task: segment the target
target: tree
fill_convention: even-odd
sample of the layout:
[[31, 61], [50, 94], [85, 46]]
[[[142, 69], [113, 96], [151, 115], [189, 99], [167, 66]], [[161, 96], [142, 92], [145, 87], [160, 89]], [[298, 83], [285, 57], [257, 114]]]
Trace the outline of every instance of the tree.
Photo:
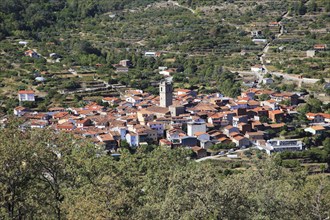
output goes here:
[[302, 106], [298, 108], [298, 111], [303, 114], [305, 114], [309, 112], [318, 113], [318, 112], [322, 112], [322, 102], [319, 100], [315, 98], [309, 98], [306, 103], [302, 105]]
[[81, 87], [81, 86], [77, 81], [73, 80], [68, 80], [70, 81], [66, 81], [63, 85], [63, 88], [71, 90], [73, 90]]
[[[116, 160], [102, 149], [90, 144], [88, 139], [76, 139], [71, 135], [54, 132], [50, 130], [21, 130], [17, 128], [23, 121], [13, 121], [0, 131], [0, 219], [7, 219], [141, 219], [281, 219], [284, 215], [294, 219], [325, 219], [329, 216], [330, 180], [320, 176], [307, 176], [306, 172], [298, 169], [294, 170], [285, 169], [282, 165], [296, 165], [289, 162], [281, 162], [275, 157], [256, 162], [250, 161], [252, 167], [242, 171], [235, 170], [235, 165], [231, 169], [224, 167], [222, 160], [197, 162], [191, 158], [191, 150], [183, 148], [169, 149], [153, 146], [137, 148], [136, 152], [131, 152], [127, 149], [121, 149], [120, 158]], [[322, 143], [329, 152], [329, 137]], [[316, 159], [322, 159], [322, 154], [314, 153]], [[321, 149], [316, 148], [316, 152], [325, 152]], [[295, 157], [296, 152], [286, 156]]]
[[222, 149], [229, 149], [236, 148], [236, 147], [235, 143], [230, 143], [228, 144], [224, 143], [221, 143], [213, 145], [210, 147], [208, 148], [214, 151], [218, 151]]
[[258, 96], [258, 99], [261, 101], [265, 101], [270, 99], [270, 96], [267, 94], [262, 94]]
[[34, 162], [30, 163], [30, 158], [33, 158], [33, 146], [28, 146], [24, 147], [25, 142], [22, 142], [16, 135], [20, 135], [22, 139], [26, 138], [25, 134], [19, 133], [14, 129], [8, 129], [5, 131], [1, 130], [0, 135], [1, 140], [0, 145], [0, 158], [1, 162], [0, 167], [1, 172], [0, 179], [0, 199], [1, 197], [0, 205], [1, 209], [0, 216], [4, 219], [9, 218], [14, 219], [20, 217], [25, 216], [27, 211], [31, 212], [36, 211], [36, 207], [33, 205], [35, 201], [25, 200], [26, 195], [33, 178], [35, 164]]
[[270, 123], [271, 120], [266, 116], [261, 116], [260, 118], [260, 122], [263, 123]]
[[305, 198], [301, 201], [303, 208], [304, 206], [304, 213], [306, 214], [305, 218], [308, 219], [325, 219], [329, 218], [330, 214], [330, 195], [329, 191], [330, 187], [327, 177], [323, 176], [315, 176], [305, 183], [301, 194], [300, 193], [301, 198]]
[[313, 0], [309, 2], [308, 5], [308, 12], [313, 12], [317, 11], [317, 5], [315, 1], [316, 0]]
[[303, 2], [301, 1], [299, 4], [298, 9], [298, 13], [299, 15], [303, 15], [306, 14], [307, 10], [307, 9]]
[[324, 84], [326, 82], [324, 78], [322, 77], [321, 79], [317, 81], [317, 84], [320, 85]]
[[75, 44], [74, 48], [77, 54], [94, 54], [98, 56], [102, 55], [101, 54], [101, 52], [99, 50], [92, 46], [92, 44], [88, 41], [80, 41], [80, 42]]
[[[27, 217], [60, 219], [64, 218], [64, 212], [61, 206], [64, 199], [66, 187], [73, 188], [77, 181], [74, 177], [80, 178], [74, 174], [78, 171], [76, 167], [72, 169], [73, 162], [81, 158], [75, 158], [72, 152], [88, 149], [83, 142], [73, 139], [70, 135], [60, 134], [56, 135], [51, 131], [47, 130], [29, 131], [30, 130], [21, 131], [14, 126], [17, 122], [13, 122], [6, 128], [0, 131], [0, 136], [1, 140], [0, 147], [0, 168], [1, 172], [0, 181], [0, 216], [5, 219], [9, 218], [18, 219]], [[92, 154], [96, 155], [94, 150]]]
[[283, 100], [279, 103], [282, 105], [290, 106], [291, 104], [291, 100], [287, 99]]
[[326, 158], [328, 166], [328, 171], [330, 171], [330, 139], [329, 137], [327, 138], [322, 142], [324, 149], [325, 150], [327, 154], [327, 158]]
[[325, 5], [326, 3], [325, 8], [326, 12], [330, 12], [330, 2], [326, 2]]

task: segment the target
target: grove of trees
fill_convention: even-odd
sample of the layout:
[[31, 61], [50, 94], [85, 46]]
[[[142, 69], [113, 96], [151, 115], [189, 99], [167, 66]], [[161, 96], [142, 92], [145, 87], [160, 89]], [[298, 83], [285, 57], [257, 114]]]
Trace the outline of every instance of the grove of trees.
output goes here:
[[330, 214], [330, 182], [329, 177], [322, 174], [309, 177], [303, 170], [294, 172], [280, 166], [278, 157], [256, 162], [251, 168], [244, 171], [226, 170], [216, 161], [197, 162], [191, 159], [191, 150], [178, 148], [173, 150], [150, 146], [138, 148], [134, 155], [123, 148], [120, 159], [116, 159], [84, 140], [77, 139], [70, 135], [61, 133], [57, 134], [50, 130], [21, 130], [17, 128], [18, 123], [12, 123], [0, 131], [0, 219], [7, 219], [328, 219]]

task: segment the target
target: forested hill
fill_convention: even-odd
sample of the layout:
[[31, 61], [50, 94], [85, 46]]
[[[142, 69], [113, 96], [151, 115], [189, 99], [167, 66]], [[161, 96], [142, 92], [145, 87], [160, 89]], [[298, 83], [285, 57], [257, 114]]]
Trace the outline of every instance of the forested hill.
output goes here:
[[[0, 39], [13, 34], [18, 31], [33, 31], [40, 30], [45, 27], [48, 27], [57, 23], [64, 26], [74, 21], [78, 21], [85, 18], [92, 17], [108, 12], [129, 9], [144, 8], [149, 5], [154, 3], [161, 2], [166, 3], [166, 1], [156, 0], [96, 0], [29, 0], [2, 0], [0, 6], [0, 20], [1, 24], [0, 29]], [[186, 7], [190, 7], [195, 9], [198, 7], [208, 7], [227, 10], [227, 8], [223, 6], [218, 6], [222, 4], [228, 5], [233, 4], [237, 8], [242, 7], [243, 11], [246, 4], [254, 7], [257, 11], [266, 13], [267, 10], [274, 10], [280, 13], [284, 12], [286, 10], [291, 9], [295, 11], [299, 14], [307, 12], [307, 8], [305, 8], [304, 3], [309, 2], [304, 0], [291, 2], [283, 1], [275, 1], [271, 6], [262, 0], [250, 3], [249, 2], [228, 0], [180, 0], [176, 1], [169, 1], [169, 2], [182, 5]], [[321, 2], [319, 6], [323, 6], [326, 10], [330, 10], [330, 4], [326, 1], [320, 0]]]
[[30, 1], [26, 0], [2, 0], [0, 6], [0, 19], [1, 23], [0, 32], [0, 39], [6, 36], [12, 35], [16, 31], [35, 31], [53, 25], [58, 22], [61, 24], [75, 20], [79, 20], [99, 14], [114, 10], [121, 10], [126, 7], [143, 6], [156, 1], [154, 0], [133, 0], [135, 1], [127, 0], [97, 0], [99, 1], [91, 0], [34, 0]]

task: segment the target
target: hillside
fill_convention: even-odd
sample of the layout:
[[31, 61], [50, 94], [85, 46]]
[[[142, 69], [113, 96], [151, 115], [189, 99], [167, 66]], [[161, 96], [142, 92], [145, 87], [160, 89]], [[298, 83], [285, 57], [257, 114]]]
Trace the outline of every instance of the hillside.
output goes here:
[[[250, 168], [243, 172], [239, 168], [239, 162], [234, 166], [238, 169], [231, 169], [226, 162], [212, 162], [198, 163], [194, 160], [190, 159], [191, 151], [184, 149], [168, 150], [163, 148], [150, 146], [140, 148], [134, 155], [123, 149], [120, 161], [112, 158], [91, 146], [88, 141], [77, 140], [65, 134], [55, 134], [47, 130], [23, 132], [17, 129], [9, 127], [0, 131], [0, 172], [0, 219], [32, 218], [41, 219], [179, 219], [252, 219], [256, 218], [269, 219], [297, 219], [324, 219], [329, 216], [330, 202], [329, 178], [322, 176], [312, 176], [308, 177], [304, 171], [298, 170], [293, 171], [279, 166], [282, 160], [265, 160], [250, 163]], [[21, 136], [19, 140], [14, 134]]]
[[330, 0], [324, 0], [132, 0], [1, 0], [0, 7], [0, 219], [105, 219], [151, 219], [265, 219], [330, 219]]

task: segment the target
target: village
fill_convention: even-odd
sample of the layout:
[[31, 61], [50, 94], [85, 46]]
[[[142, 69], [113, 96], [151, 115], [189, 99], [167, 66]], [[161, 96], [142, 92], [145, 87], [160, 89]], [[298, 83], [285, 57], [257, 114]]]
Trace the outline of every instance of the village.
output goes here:
[[[87, 138], [97, 146], [103, 148], [111, 154], [120, 153], [121, 147], [129, 147], [133, 149], [140, 146], [152, 144], [170, 148], [184, 147], [189, 148], [196, 154], [196, 158], [203, 158], [211, 155], [226, 156], [232, 158], [238, 157], [235, 151], [251, 148], [259, 149], [270, 155], [275, 152], [290, 151], [301, 151], [305, 149], [302, 138], [325, 134], [330, 128], [330, 114], [322, 113], [307, 113], [303, 115], [307, 120], [307, 125], [299, 125], [305, 133], [297, 135], [286, 135], [298, 128], [287, 123], [297, 120], [298, 113], [296, 108], [302, 101], [304, 97], [300, 94], [285, 92], [279, 92], [257, 88], [250, 88], [242, 92], [240, 96], [233, 98], [226, 97], [219, 93], [209, 94], [197, 94], [194, 90], [184, 89], [173, 89], [171, 77], [167, 77], [159, 83], [159, 96], [152, 95], [139, 89], [128, 89], [120, 96], [104, 96], [101, 105], [91, 101], [86, 101], [86, 105], [80, 108], [68, 107], [57, 107], [49, 108], [47, 112], [33, 111], [25, 107], [19, 106], [14, 108], [14, 115], [25, 121], [20, 125], [20, 129], [42, 129], [51, 128], [58, 132], [64, 132], [71, 133], [80, 138]], [[19, 102], [36, 102], [34, 90], [22, 90], [18, 92]], [[269, 98], [261, 101], [260, 96], [265, 96]]]
[[135, 219], [239, 219], [330, 219], [330, 0], [259, 1], [233, 0], [76, 0], [1, 0], [0, 15], [0, 219]]
[[[294, 22], [292, 13], [286, 10], [264, 21], [257, 19], [248, 25], [239, 24], [244, 30], [242, 45], [230, 53], [218, 50], [227, 46], [221, 44], [217, 49], [191, 48], [190, 52], [182, 48], [175, 48], [175, 44], [165, 47], [148, 47], [143, 40], [132, 37], [124, 40], [132, 41], [119, 51], [104, 52], [100, 48], [106, 44], [97, 44], [97, 38], [93, 37], [93, 44], [86, 40], [71, 46], [70, 54], [61, 47], [66, 41], [62, 38], [50, 41], [45, 39], [45, 44], [29, 40], [8, 38], [8, 43], [5, 55], [20, 54], [19, 60], [10, 59], [10, 64], [17, 72], [3, 79], [2, 92], [8, 99], [1, 102], [7, 113], [13, 114], [22, 120], [21, 129], [52, 129], [58, 132], [70, 133], [80, 138], [85, 138], [111, 154], [120, 154], [121, 148], [135, 149], [140, 146], [149, 145], [157, 145], [169, 148], [191, 148], [197, 158], [212, 157], [240, 158], [240, 153], [248, 149], [256, 149], [270, 155], [276, 152], [291, 151], [302, 151], [312, 147], [320, 147], [323, 139], [330, 133], [330, 115], [327, 107], [312, 110], [301, 111], [302, 106], [311, 97], [320, 101], [324, 106], [328, 106], [329, 100], [328, 92], [330, 84], [327, 72], [328, 45], [325, 40], [316, 38], [304, 47], [298, 48], [292, 46], [301, 36], [292, 31]], [[170, 1], [160, 4], [166, 7], [180, 7], [184, 9], [191, 9]], [[304, 65], [299, 65], [301, 60], [305, 60], [311, 69], [299, 69]], [[217, 58], [212, 61], [202, 58], [207, 55]], [[217, 35], [219, 30], [210, 29], [210, 35]], [[226, 71], [230, 76], [226, 78], [218, 78]], [[160, 6], [156, 4], [147, 6], [147, 10]], [[117, 16], [109, 13], [110, 23]], [[127, 16], [134, 16], [134, 12], [125, 12]], [[220, 85], [221, 81], [227, 81], [227, 85]], [[185, 12], [195, 14], [194, 9]], [[322, 30], [314, 28], [311, 32]], [[321, 31], [322, 36], [328, 32]], [[322, 62], [321, 66], [314, 62]]]

